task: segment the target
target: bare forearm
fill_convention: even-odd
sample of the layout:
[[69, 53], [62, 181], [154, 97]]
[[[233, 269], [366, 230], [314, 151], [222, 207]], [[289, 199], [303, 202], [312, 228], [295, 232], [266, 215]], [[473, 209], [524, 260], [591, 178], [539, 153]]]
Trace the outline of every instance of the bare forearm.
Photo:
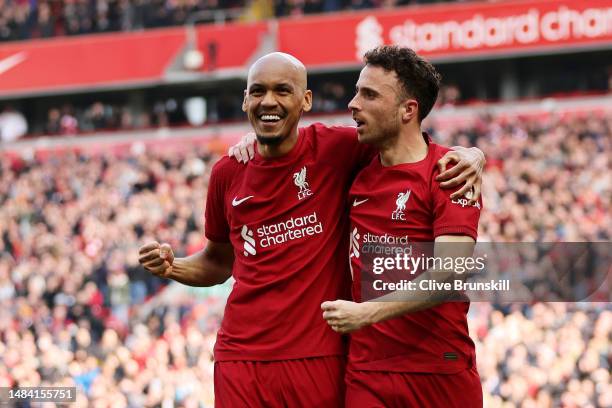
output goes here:
[[205, 287], [220, 284], [226, 281], [231, 275], [232, 264], [207, 248], [188, 257], [180, 258], [176, 258], [172, 266], [172, 271], [169, 278], [189, 286]]
[[[369, 324], [373, 324], [397, 317], [408, 313], [412, 313], [434, 307], [442, 303], [455, 294], [455, 291], [427, 291], [419, 289], [408, 291], [396, 291], [387, 295], [378, 298], [374, 301], [367, 302], [367, 319]], [[434, 275], [431, 271], [424, 273], [416, 279], [412, 281], [418, 289], [420, 280], [432, 280]], [[448, 282], [452, 280], [453, 276], [447, 273], [443, 278], [440, 273], [435, 273], [435, 280], [440, 283]]]
[[[367, 307], [368, 319], [373, 324], [408, 313], [416, 312], [436, 306], [452, 299], [459, 300], [460, 293], [453, 289], [455, 279], [465, 280], [465, 274], [456, 272], [452, 269], [429, 269], [410, 282], [415, 289], [396, 291], [388, 294], [369, 302]], [[434, 256], [439, 259], [455, 258], [459, 257], [464, 258], [472, 256], [474, 245], [472, 238], [457, 236], [441, 236], [436, 240]], [[435, 288], [427, 290], [431, 281], [436, 283]], [[424, 290], [422, 288], [421, 282], [426, 282]]]

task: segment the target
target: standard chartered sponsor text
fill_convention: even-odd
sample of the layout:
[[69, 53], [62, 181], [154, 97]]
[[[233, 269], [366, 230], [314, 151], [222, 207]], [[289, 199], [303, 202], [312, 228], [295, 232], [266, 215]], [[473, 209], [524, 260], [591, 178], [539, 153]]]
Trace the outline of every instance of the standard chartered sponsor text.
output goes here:
[[408, 244], [410, 243], [408, 236], [399, 236], [399, 237], [387, 234], [379, 235], [369, 233], [365, 233], [363, 237], [363, 243], [360, 250], [361, 254], [390, 255], [399, 254], [403, 254], [410, 257], [412, 254], [412, 246]]
[[317, 213], [313, 212], [312, 214], [300, 217], [292, 217], [287, 220], [272, 224], [259, 227], [256, 231], [259, 241], [260, 246], [264, 248], [288, 242], [289, 240], [299, 239], [323, 233], [323, 227], [322, 222], [318, 220]]
[[533, 8], [523, 13], [504, 16], [484, 16], [478, 13], [465, 20], [453, 20], [419, 23], [410, 20], [389, 29], [389, 37], [393, 44], [408, 46], [418, 52], [423, 51], [429, 52], [456, 49], [475, 49], [483, 47], [494, 47], [518, 44], [536, 44], [541, 41], [556, 42], [571, 39], [594, 38], [604, 37], [609, 34], [612, 26], [611, 20], [612, 8], [599, 8], [591, 7], [583, 10], [572, 7], [561, 6], [554, 10], [546, 12]]

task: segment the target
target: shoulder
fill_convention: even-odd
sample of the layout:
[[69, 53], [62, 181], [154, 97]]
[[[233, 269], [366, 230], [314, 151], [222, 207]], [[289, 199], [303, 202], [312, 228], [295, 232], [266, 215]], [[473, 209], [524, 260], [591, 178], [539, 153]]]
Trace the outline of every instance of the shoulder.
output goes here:
[[245, 165], [230, 157], [226, 155], [224, 155], [213, 165], [212, 172], [218, 173], [233, 172], [240, 170], [240, 168], [245, 167]]
[[210, 177], [220, 180], [230, 180], [245, 169], [247, 165], [240, 163], [235, 159], [225, 155], [218, 160], [213, 166]]
[[341, 171], [346, 176], [345, 181], [348, 182], [353, 178], [360, 169], [367, 165], [376, 152], [370, 145], [364, 144], [359, 142], [356, 128], [347, 126], [327, 126], [320, 123], [315, 123], [307, 127], [301, 129], [306, 137], [309, 148], [314, 154], [317, 161], [323, 164], [329, 165]]
[[304, 133], [309, 144], [320, 160], [327, 162], [338, 163], [357, 158], [356, 152], [359, 152], [360, 144], [358, 141], [356, 129], [351, 127], [339, 126], [329, 126], [319, 123], [315, 123], [303, 129]]
[[343, 139], [351, 142], [358, 143], [357, 138], [357, 133], [355, 127], [345, 126], [327, 126], [318, 122], [304, 128], [306, 134], [311, 136], [315, 138], [341, 140]]
[[434, 149], [433, 150], [432, 159], [436, 161], [443, 157], [447, 152], [451, 151], [453, 150], [449, 147], [442, 145], [441, 145], [434, 143], [430, 143], [430, 148]]
[[428, 147], [432, 150], [430, 156], [429, 154], [429, 159], [428, 166], [432, 174], [437, 175], [439, 171], [437, 164], [440, 159], [448, 152], [453, 150], [449, 147], [445, 146], [434, 143], [430, 143]]

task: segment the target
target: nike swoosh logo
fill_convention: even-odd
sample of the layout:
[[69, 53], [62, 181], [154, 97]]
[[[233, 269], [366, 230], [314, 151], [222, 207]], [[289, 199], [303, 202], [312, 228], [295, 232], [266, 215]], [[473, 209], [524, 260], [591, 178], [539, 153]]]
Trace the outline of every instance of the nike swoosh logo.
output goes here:
[[356, 199], [355, 200], [353, 203], [353, 207], [355, 207], [364, 203], [369, 200], [367, 199], [366, 199], [359, 201]]
[[234, 198], [232, 202], [232, 206], [237, 206], [253, 197], [255, 197], [251, 195], [243, 198], [239, 200], [237, 200], [237, 197]]
[[6, 72], [24, 61], [27, 57], [25, 52], [20, 52], [4, 59], [0, 60], [0, 75]]

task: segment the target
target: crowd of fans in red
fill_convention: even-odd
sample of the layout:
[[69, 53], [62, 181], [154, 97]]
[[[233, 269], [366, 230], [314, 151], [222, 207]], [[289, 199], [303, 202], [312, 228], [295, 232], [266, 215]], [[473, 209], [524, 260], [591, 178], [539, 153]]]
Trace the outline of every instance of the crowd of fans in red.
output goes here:
[[[95, 155], [68, 153], [57, 156], [1, 161], [0, 180], [0, 327], [0, 386], [77, 385], [79, 392], [76, 406], [113, 407], [173, 406], [212, 407], [212, 347], [223, 308], [223, 297], [211, 296], [196, 301], [192, 295], [173, 296], [171, 302], [158, 301], [172, 286], [138, 268], [137, 251], [140, 244], [152, 240], [171, 243], [179, 255], [193, 253], [203, 245], [202, 213], [210, 168], [216, 158], [197, 145], [185, 153], [149, 151], [136, 144], [130, 153]], [[502, 120], [488, 116], [470, 128], [431, 132], [440, 143], [477, 145], [486, 153], [488, 165], [484, 180], [484, 204], [479, 236], [490, 241], [609, 241], [612, 231], [610, 173], [612, 118], [560, 118], [552, 116], [546, 120]], [[487, 303], [472, 304], [469, 316], [471, 335], [477, 345], [477, 358], [487, 407], [604, 407], [612, 405], [610, 334], [612, 330], [612, 309], [610, 305], [584, 302], [497, 306]]]

